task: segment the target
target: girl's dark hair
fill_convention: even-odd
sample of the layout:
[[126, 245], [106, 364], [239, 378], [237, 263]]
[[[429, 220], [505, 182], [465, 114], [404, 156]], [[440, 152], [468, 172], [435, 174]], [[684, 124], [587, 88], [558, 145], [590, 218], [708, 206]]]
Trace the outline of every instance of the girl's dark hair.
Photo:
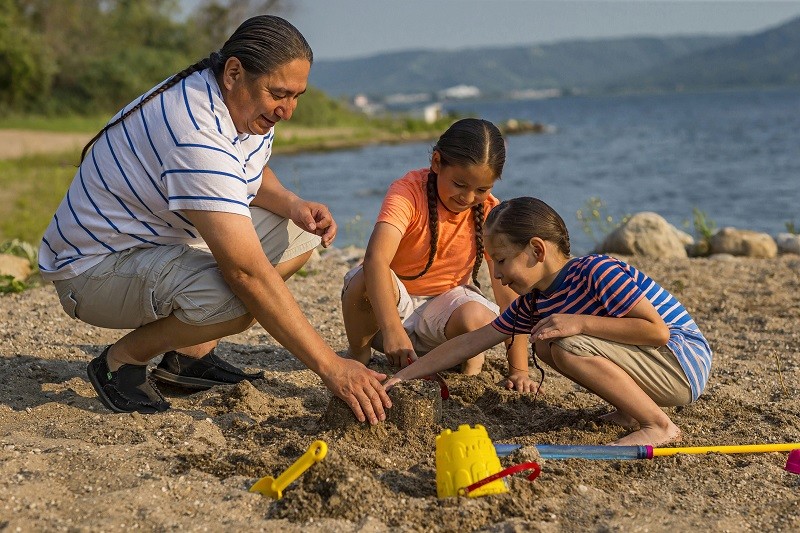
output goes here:
[[541, 200], [531, 197], [517, 197], [502, 202], [489, 213], [486, 222], [486, 229], [492, 233], [504, 235], [510, 243], [523, 247], [534, 237], [556, 244], [559, 250], [566, 257], [570, 257], [570, 243], [568, 230], [563, 220], [554, 209]]
[[212, 52], [209, 56], [188, 67], [170, 78], [141, 101], [105, 127], [86, 144], [80, 157], [82, 162], [91, 146], [108, 130], [121, 122], [148, 102], [193, 73], [209, 67], [216, 77], [221, 74], [228, 59], [232, 57], [238, 58], [242, 64], [246, 74], [258, 76], [269, 73], [283, 65], [297, 59], [305, 59], [313, 63], [313, 52], [304, 37], [294, 26], [284, 19], [273, 15], [263, 15], [250, 18], [239, 26], [219, 51]]
[[[506, 154], [504, 138], [498, 128], [490, 122], [482, 119], [466, 118], [453, 123], [441, 136], [433, 148], [433, 152], [438, 152], [442, 166], [455, 165], [462, 166], [487, 165], [496, 179], [500, 179], [505, 161]], [[410, 276], [397, 276], [402, 280], [411, 280], [419, 278], [429, 270], [434, 260], [438, 244], [438, 202], [437, 175], [431, 169], [427, 178], [426, 188], [428, 204], [430, 236], [430, 250], [427, 264], [420, 273]], [[483, 239], [484, 205], [481, 203], [471, 208], [475, 227], [475, 236], [477, 248], [472, 274], [472, 279], [475, 285], [480, 287], [477, 277], [482, 262], [484, 250]]]
[[[503, 235], [511, 244], [521, 247], [526, 246], [532, 238], [537, 237], [545, 241], [556, 244], [560, 252], [566, 257], [570, 257], [570, 248], [569, 233], [563, 220], [554, 209], [541, 200], [531, 197], [517, 197], [502, 202], [489, 213], [486, 222], [487, 233]], [[532, 352], [532, 359], [535, 367], [540, 373], [540, 378], [534, 400], [534, 404], [545, 379], [545, 370], [538, 364], [535, 347]], [[519, 308], [517, 303], [510, 341], [506, 346], [506, 356], [514, 342]], [[534, 288], [530, 296], [531, 313], [536, 315], [539, 290]]]

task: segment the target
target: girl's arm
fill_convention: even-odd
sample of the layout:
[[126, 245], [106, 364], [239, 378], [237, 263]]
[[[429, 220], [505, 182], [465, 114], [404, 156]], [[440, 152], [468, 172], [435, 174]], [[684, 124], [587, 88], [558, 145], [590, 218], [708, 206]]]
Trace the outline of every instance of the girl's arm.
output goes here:
[[541, 340], [565, 337], [578, 334], [585, 334], [608, 340], [635, 345], [660, 346], [666, 345], [670, 335], [669, 329], [650, 301], [643, 297], [624, 317], [604, 317], [589, 315], [555, 314], [541, 320], [533, 329], [531, 334], [534, 340]]
[[363, 265], [367, 294], [380, 330], [383, 337], [384, 351], [391, 365], [401, 367], [407, 365], [408, 358], [417, 359], [412, 344], [403, 326], [397, 311], [395, 285], [390, 269], [390, 265], [398, 249], [402, 234], [398, 228], [386, 222], [379, 222], [375, 225], [366, 250]]
[[[509, 367], [507, 377], [506, 388], [515, 389], [521, 392], [530, 392], [535, 390], [537, 384], [530, 379], [528, 363], [529, 355], [528, 349], [529, 335], [514, 335], [514, 341], [507, 353]], [[502, 311], [508, 308], [518, 295], [510, 288], [502, 285], [499, 280], [494, 277], [494, 267], [492, 261], [488, 261], [488, 266], [491, 277], [492, 286], [496, 301]], [[506, 345], [511, 341], [507, 340]]]
[[410, 365], [402, 369], [383, 385], [386, 391], [399, 381], [421, 378], [439, 371], [451, 368], [500, 343], [509, 338], [509, 336], [496, 330], [490, 323], [481, 328], [455, 337], [442, 344]]

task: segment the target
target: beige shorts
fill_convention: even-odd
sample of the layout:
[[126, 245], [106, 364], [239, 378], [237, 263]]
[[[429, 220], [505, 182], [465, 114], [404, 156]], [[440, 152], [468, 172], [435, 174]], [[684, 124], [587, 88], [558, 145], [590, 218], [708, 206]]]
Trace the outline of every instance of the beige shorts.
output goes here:
[[[492, 311], [496, 315], [500, 312], [497, 305], [486, 298], [477, 287], [470, 285], [459, 286], [449, 290], [437, 296], [414, 296], [409, 294], [405, 286], [392, 270], [392, 276], [399, 293], [397, 309], [405, 330], [408, 334], [416, 353], [420, 355], [427, 353], [446, 341], [445, 328], [453, 312], [463, 304], [473, 301], [480, 303]], [[361, 264], [345, 274], [343, 292], [354, 276], [363, 269]], [[375, 336], [372, 348], [383, 352], [382, 338], [379, 334]]]
[[690, 384], [676, 357], [666, 346], [660, 347], [630, 345], [602, 339], [587, 335], [576, 335], [557, 340], [552, 343], [575, 355], [586, 357], [601, 356], [611, 361], [624, 370], [657, 405], [664, 407], [686, 405], [693, 401]]
[[[206, 246], [177, 245], [130, 249], [110, 255], [100, 263], [74, 278], [54, 282], [63, 308], [70, 316], [96, 326], [117, 329], [133, 329], [173, 314], [182, 322], [199, 326], [225, 322], [247, 314], [245, 306], [230, 290]], [[301, 229], [292, 222], [264, 209], [250, 207], [252, 219], [266, 256], [273, 265], [283, 262], [303, 254], [319, 245], [321, 238]]]

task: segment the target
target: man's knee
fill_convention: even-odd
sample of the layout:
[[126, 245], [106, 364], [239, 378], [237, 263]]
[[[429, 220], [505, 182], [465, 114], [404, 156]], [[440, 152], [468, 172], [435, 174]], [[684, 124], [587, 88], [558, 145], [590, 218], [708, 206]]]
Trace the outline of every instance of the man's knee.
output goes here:
[[234, 331], [233, 335], [234, 334], [243, 332], [247, 330], [254, 325], [256, 321], [252, 314], [248, 313], [240, 317], [232, 320], [231, 326]]
[[277, 271], [285, 281], [300, 270], [308, 262], [312, 255], [314, 250], [312, 249], [302, 254], [278, 264], [275, 267]]

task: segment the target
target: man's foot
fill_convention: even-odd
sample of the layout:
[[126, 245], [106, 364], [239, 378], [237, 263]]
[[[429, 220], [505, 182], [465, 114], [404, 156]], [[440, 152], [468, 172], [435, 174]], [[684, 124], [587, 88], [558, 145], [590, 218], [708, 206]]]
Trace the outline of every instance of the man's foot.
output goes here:
[[199, 359], [186, 356], [174, 351], [167, 352], [152, 373], [153, 377], [162, 382], [197, 390], [205, 390], [217, 385], [227, 385], [236, 384], [244, 380], [251, 381], [264, 378], [264, 372], [247, 373], [221, 359], [212, 351]]
[[639, 422], [634, 418], [617, 410], [615, 411], [599, 416], [600, 421], [616, 424], [630, 430], [639, 429]]
[[612, 445], [648, 445], [657, 447], [672, 443], [679, 442], [682, 437], [682, 432], [676, 425], [670, 424], [669, 428], [664, 429], [653, 427], [645, 427], [609, 444]]
[[165, 400], [147, 374], [147, 365], [122, 364], [115, 372], [110, 371], [106, 360], [110, 346], [103, 351], [101, 355], [91, 361], [87, 368], [88, 377], [103, 404], [114, 412], [137, 412], [148, 414], [165, 411], [170, 408], [170, 404]]

